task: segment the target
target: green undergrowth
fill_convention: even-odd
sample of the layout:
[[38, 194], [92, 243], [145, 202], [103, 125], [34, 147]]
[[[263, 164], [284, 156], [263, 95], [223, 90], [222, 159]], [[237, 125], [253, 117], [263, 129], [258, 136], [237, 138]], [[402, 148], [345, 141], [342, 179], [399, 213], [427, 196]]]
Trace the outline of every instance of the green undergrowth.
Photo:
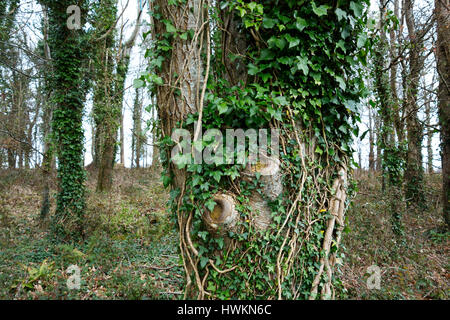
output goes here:
[[[178, 238], [172, 222], [166, 217], [165, 203], [168, 197], [159, 181], [159, 172], [120, 169], [115, 172], [116, 187], [111, 194], [99, 194], [89, 191], [85, 241], [76, 245], [51, 243], [46, 236], [46, 226], [36, 224], [36, 218], [39, 214], [40, 194], [39, 175], [30, 171], [0, 172], [0, 299], [181, 299], [184, 286], [184, 276], [178, 252]], [[427, 210], [407, 212], [406, 205], [399, 203], [399, 209], [403, 210], [404, 238], [399, 240], [392, 232], [389, 207], [381, 192], [380, 178], [376, 175], [369, 177], [364, 173], [357, 175], [359, 189], [353, 204], [347, 214], [348, 220], [343, 240], [345, 257], [340, 270], [344, 290], [337, 299], [449, 299], [449, 234], [442, 231], [443, 220], [441, 216], [440, 189], [441, 175], [426, 176]], [[81, 285], [80, 290], [69, 290], [66, 283], [71, 274], [65, 271], [71, 265], [80, 266]], [[372, 275], [366, 269], [372, 265], [379, 265], [381, 273], [380, 289], [368, 289], [366, 280]], [[87, 190], [95, 190], [95, 181], [89, 178]]]
[[[184, 280], [178, 252], [178, 242], [174, 227], [166, 216], [165, 203], [167, 198], [159, 181], [159, 173], [148, 170], [133, 170], [121, 169], [115, 172], [115, 190], [109, 194], [100, 194], [93, 192], [96, 181], [88, 180], [88, 209], [86, 214], [85, 240], [80, 243], [72, 244], [63, 243], [55, 244], [47, 237], [47, 224], [39, 224], [36, 218], [39, 214], [40, 194], [39, 184], [33, 182], [37, 175], [29, 172], [24, 174], [31, 176], [24, 180], [20, 173], [9, 173], [3, 181], [7, 179], [10, 192], [6, 192], [7, 184], [1, 184], [0, 255], [0, 299], [176, 299], [180, 297]], [[80, 267], [80, 289], [69, 289], [66, 282], [74, 274], [66, 270], [71, 264]]]
[[[369, 176], [365, 173], [358, 177], [359, 191], [351, 208], [348, 213], [348, 233], [344, 237], [346, 260], [343, 269], [344, 277], [343, 281], [346, 291], [342, 298], [359, 299], [449, 299], [450, 290], [449, 233], [441, 231], [444, 224], [442, 216], [442, 207], [440, 200], [441, 176], [436, 174], [426, 176], [426, 190], [427, 210], [412, 210], [407, 208], [405, 202], [399, 202], [396, 209], [402, 212], [402, 222], [404, 226], [404, 237], [397, 237], [393, 232], [391, 226], [391, 216], [389, 201], [381, 192], [380, 175]], [[368, 289], [367, 280], [374, 272], [368, 272], [367, 268], [372, 265], [379, 266], [381, 273], [380, 289]]]

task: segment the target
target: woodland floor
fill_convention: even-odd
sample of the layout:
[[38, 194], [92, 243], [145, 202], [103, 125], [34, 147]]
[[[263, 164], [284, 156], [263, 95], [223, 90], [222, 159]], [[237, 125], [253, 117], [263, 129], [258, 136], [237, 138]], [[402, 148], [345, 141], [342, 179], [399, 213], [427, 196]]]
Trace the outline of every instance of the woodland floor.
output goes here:
[[[95, 194], [95, 174], [90, 174], [88, 180], [88, 210], [86, 216], [86, 242], [82, 245], [54, 244], [46, 238], [46, 226], [37, 224], [41, 197], [41, 182], [38, 171], [0, 171], [0, 299], [180, 299], [184, 281], [174, 223], [166, 213], [165, 206], [168, 196], [159, 180], [159, 173], [149, 169], [117, 169], [115, 173], [115, 188], [110, 194]], [[440, 175], [428, 176], [426, 185], [428, 209], [408, 211], [399, 204], [404, 212], [405, 237], [403, 241], [396, 240], [390, 228], [390, 214], [381, 195], [379, 179], [363, 173], [358, 176], [359, 191], [348, 214], [348, 233], [344, 235], [345, 259], [340, 271], [344, 289], [339, 299], [449, 299], [450, 287], [449, 234], [438, 232], [443, 222], [440, 215], [439, 190]], [[69, 275], [65, 270], [73, 263], [81, 268], [81, 290], [68, 290], [66, 283]], [[366, 285], [368, 267], [375, 264], [381, 268], [381, 288], [369, 290]]]

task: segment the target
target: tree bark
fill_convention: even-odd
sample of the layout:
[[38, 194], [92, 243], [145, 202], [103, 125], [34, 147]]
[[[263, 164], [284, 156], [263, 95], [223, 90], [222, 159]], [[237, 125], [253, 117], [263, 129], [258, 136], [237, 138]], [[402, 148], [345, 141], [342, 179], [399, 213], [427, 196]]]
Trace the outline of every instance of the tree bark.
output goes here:
[[[58, 167], [59, 191], [57, 197], [57, 204], [55, 213], [52, 217], [51, 224], [52, 235], [58, 240], [67, 241], [78, 241], [83, 237], [83, 220], [85, 209], [85, 173], [83, 163], [84, 137], [82, 119], [85, 97], [85, 80], [82, 70], [85, 53], [83, 49], [83, 30], [72, 30], [67, 27], [67, 8], [74, 3], [70, 0], [62, 0], [57, 2], [48, 0], [41, 0], [41, 3], [47, 6], [49, 10], [49, 45], [52, 55], [52, 61], [53, 73], [51, 79], [51, 84], [56, 103], [53, 113], [52, 130], [54, 136], [58, 160]], [[78, 5], [85, 10], [85, 1], [78, 1]]]
[[429, 97], [426, 93], [424, 97], [425, 101], [425, 119], [427, 127], [427, 133], [426, 131], [427, 141], [427, 170], [428, 174], [433, 174], [433, 153], [432, 146], [433, 128], [431, 128], [431, 102]]
[[369, 172], [373, 172], [375, 169], [374, 149], [374, 131], [372, 117], [372, 110], [369, 106], [369, 160], [368, 158], [369, 164]]
[[418, 36], [414, 19], [413, 6], [413, 0], [405, 0], [405, 17], [408, 30], [409, 40], [411, 47], [409, 53], [409, 68], [407, 92], [405, 96], [406, 100], [406, 122], [408, 147], [406, 159], [406, 165], [405, 178], [406, 188], [405, 193], [408, 206], [417, 206], [422, 207], [425, 203], [423, 184], [424, 183], [423, 176], [424, 170], [423, 168], [422, 149], [423, 129], [418, 117], [418, 106], [417, 102], [420, 73], [423, 67], [423, 58], [421, 57], [422, 43]]
[[110, 103], [108, 109], [108, 119], [105, 123], [105, 135], [102, 147], [101, 162], [98, 175], [97, 188], [98, 191], [107, 191], [111, 190], [113, 179], [113, 169], [115, 161], [115, 157], [117, 150], [117, 131], [120, 127], [121, 116], [123, 111], [124, 86], [129, 66], [131, 49], [134, 45], [140, 26], [140, 21], [142, 10], [139, 8], [135, 27], [132, 34], [128, 40], [123, 43], [120, 40], [118, 50], [116, 57], [116, 76], [111, 81], [112, 90], [110, 90], [108, 99]]
[[443, 186], [442, 190], [443, 212], [443, 216], [448, 230], [450, 230], [450, 4], [448, 0], [435, 0], [435, 11], [437, 23], [437, 31], [438, 35], [436, 52], [437, 58], [437, 68], [439, 77], [438, 100], [439, 118], [441, 130], [441, 149]]

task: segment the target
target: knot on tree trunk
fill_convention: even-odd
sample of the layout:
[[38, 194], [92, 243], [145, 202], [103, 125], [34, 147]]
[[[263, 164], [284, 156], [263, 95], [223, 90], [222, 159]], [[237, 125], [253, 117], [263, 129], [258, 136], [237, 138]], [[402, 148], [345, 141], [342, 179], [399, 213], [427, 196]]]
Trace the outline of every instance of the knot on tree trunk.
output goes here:
[[282, 178], [281, 165], [279, 159], [274, 157], [265, 157], [260, 161], [253, 165], [247, 165], [247, 168], [243, 171], [244, 179], [248, 181], [256, 179], [256, 175], [259, 174], [260, 176], [259, 180], [262, 186], [261, 192], [265, 196], [270, 200], [274, 200], [276, 198], [281, 194], [283, 189], [282, 184]]
[[238, 212], [236, 210], [235, 200], [233, 196], [228, 194], [220, 193], [213, 196], [213, 201], [216, 203], [212, 210], [205, 209], [203, 215], [203, 219], [209, 231], [215, 234], [223, 234], [227, 231], [231, 231], [235, 226], [239, 216]]

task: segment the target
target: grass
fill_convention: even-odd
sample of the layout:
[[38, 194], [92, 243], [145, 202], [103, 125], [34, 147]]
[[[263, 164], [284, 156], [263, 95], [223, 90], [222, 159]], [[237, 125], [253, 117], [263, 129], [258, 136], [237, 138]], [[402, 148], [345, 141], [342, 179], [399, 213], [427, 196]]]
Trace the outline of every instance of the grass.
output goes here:
[[[46, 236], [47, 225], [38, 223], [42, 187], [39, 172], [29, 171], [0, 171], [0, 299], [181, 299], [184, 282], [184, 275], [178, 251], [178, 240], [174, 225], [166, 212], [165, 205], [168, 196], [159, 180], [159, 173], [148, 169], [121, 169], [115, 170], [115, 183], [113, 192], [101, 194], [95, 192], [95, 172], [89, 172], [86, 220], [86, 238], [84, 242], [75, 246], [68, 244], [53, 244]], [[426, 210], [407, 210], [403, 203], [399, 203], [399, 207], [403, 212], [404, 238], [398, 240], [391, 231], [390, 216], [386, 198], [381, 191], [379, 177], [360, 174], [358, 178], [359, 191], [348, 213], [347, 230], [343, 241], [345, 258], [340, 270], [343, 288], [340, 299], [449, 299], [449, 234], [438, 230], [442, 223], [440, 197], [440, 175], [427, 176], [426, 188], [428, 206]], [[379, 290], [367, 288], [366, 281], [370, 275], [366, 269], [373, 264], [379, 266], [381, 271], [381, 286]], [[80, 267], [81, 284], [79, 290], [68, 290], [67, 282], [72, 273], [66, 271], [71, 264]], [[55, 205], [52, 197], [52, 210]]]

